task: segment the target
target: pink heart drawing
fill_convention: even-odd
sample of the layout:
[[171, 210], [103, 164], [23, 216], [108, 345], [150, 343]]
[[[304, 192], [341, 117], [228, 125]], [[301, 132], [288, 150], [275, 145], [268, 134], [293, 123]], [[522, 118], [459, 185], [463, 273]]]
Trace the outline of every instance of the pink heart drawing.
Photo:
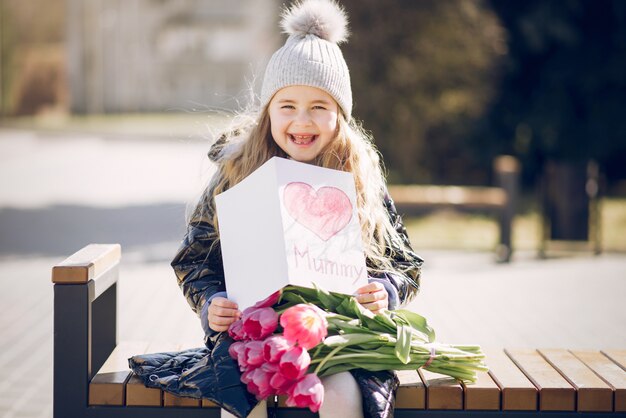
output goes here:
[[337, 188], [328, 186], [319, 188], [316, 192], [310, 184], [299, 182], [293, 182], [286, 185], [283, 195], [283, 201], [289, 215], [324, 241], [328, 240], [344, 228], [351, 220], [353, 209], [351, 201], [343, 191]]

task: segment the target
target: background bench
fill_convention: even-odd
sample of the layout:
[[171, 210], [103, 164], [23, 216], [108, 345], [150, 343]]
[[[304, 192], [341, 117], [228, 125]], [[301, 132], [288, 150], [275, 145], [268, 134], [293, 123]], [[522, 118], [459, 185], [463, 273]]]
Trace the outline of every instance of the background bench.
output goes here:
[[499, 231], [499, 242], [496, 248], [497, 262], [510, 262], [513, 250], [512, 243], [512, 225], [518, 203], [520, 167], [519, 161], [511, 156], [499, 156], [494, 161], [494, 167], [495, 187], [459, 186], [409, 185], [391, 185], [387, 188], [401, 215], [416, 215], [428, 210], [439, 208], [453, 208], [457, 210], [478, 210], [491, 212], [497, 215]]
[[[119, 245], [89, 245], [53, 268], [52, 277], [54, 286], [54, 418], [80, 417], [219, 417], [219, 409], [208, 401], [177, 397], [159, 390], [146, 388], [128, 369], [128, 357], [140, 353], [174, 351], [189, 348], [176, 343], [134, 342], [117, 342], [116, 312], [118, 269], [121, 252]], [[463, 385], [449, 378], [422, 370], [398, 372], [402, 387], [398, 390], [395, 416], [401, 418], [422, 416], [433, 417], [482, 417], [497, 416], [526, 417], [626, 417], [626, 349], [598, 351], [555, 349], [486, 349], [485, 351], [490, 372], [481, 374], [476, 385]], [[277, 417], [297, 417], [316, 416], [305, 410], [285, 407], [283, 398], [269, 407]]]

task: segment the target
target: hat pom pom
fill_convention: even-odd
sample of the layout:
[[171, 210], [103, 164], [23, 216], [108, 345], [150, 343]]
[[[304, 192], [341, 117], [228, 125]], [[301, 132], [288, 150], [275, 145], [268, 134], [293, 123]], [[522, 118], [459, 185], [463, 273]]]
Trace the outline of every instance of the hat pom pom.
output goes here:
[[311, 34], [330, 42], [338, 44], [347, 40], [348, 34], [347, 23], [348, 23], [345, 11], [334, 0], [306, 0], [296, 3], [282, 14], [281, 26], [286, 34], [304, 36]]

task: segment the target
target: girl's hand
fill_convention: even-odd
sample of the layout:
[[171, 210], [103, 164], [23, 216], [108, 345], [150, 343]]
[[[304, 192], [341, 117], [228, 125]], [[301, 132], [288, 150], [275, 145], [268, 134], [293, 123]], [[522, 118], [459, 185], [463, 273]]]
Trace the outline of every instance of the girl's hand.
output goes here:
[[383, 285], [377, 282], [372, 282], [356, 290], [356, 300], [367, 309], [376, 314], [382, 309], [388, 308], [388, 295]]
[[226, 331], [230, 325], [241, 317], [241, 313], [238, 309], [238, 305], [234, 302], [228, 299], [221, 297], [217, 297], [212, 299], [208, 309], [208, 322], [211, 329], [219, 332]]

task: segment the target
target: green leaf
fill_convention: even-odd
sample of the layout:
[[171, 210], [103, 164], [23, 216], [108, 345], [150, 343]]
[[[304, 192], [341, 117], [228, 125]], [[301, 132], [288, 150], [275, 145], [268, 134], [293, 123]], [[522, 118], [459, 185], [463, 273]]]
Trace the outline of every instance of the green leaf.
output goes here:
[[349, 317], [359, 319], [359, 314], [358, 303], [353, 303], [357, 301], [352, 298], [346, 298], [337, 306], [336, 311], [338, 313]]
[[323, 344], [329, 347], [345, 346], [354, 345], [358, 345], [379, 340], [379, 337], [371, 334], [360, 334], [348, 334], [331, 336], [324, 339]]
[[390, 311], [384, 310], [376, 314], [373, 318], [381, 327], [385, 328], [389, 332], [396, 332], [397, 324], [393, 320]]
[[435, 333], [433, 329], [428, 324], [426, 318], [420, 315], [413, 312], [406, 310], [402, 309], [394, 311], [394, 314], [397, 324], [398, 320], [403, 321], [422, 333], [426, 336], [429, 342], [434, 342], [435, 338]]
[[316, 303], [318, 301], [317, 296], [317, 292], [315, 289], [298, 286], [290, 285], [283, 288], [283, 295], [288, 294], [293, 294], [298, 295], [308, 301], [312, 303]]
[[395, 330], [397, 325], [394, 321], [392, 317], [392, 311], [389, 311], [385, 309], [381, 310], [383, 311], [378, 312], [374, 318], [377, 321], [382, 325], [390, 329], [391, 330]]
[[308, 301], [300, 295], [295, 293], [283, 293], [282, 297], [281, 302], [284, 301], [296, 303], [308, 303]]
[[367, 328], [375, 332], [380, 332], [385, 333], [390, 332], [394, 334], [396, 333], [395, 323], [393, 326], [389, 326], [385, 320], [380, 318], [377, 319], [375, 314], [368, 310], [358, 303], [354, 297], [350, 297], [342, 302], [337, 308], [337, 312], [343, 315], [358, 318], [361, 322], [362, 326]]
[[395, 347], [395, 354], [400, 361], [404, 364], [407, 364], [410, 360], [412, 333], [410, 326], [402, 325], [398, 327], [397, 335], [397, 339]]
[[[318, 372], [318, 376], [321, 377], [338, 373], [351, 370], [351, 369], [358, 368], [353, 365], [348, 363], [343, 363], [345, 364], [335, 365], [322, 370], [321, 372]], [[309, 369], [311, 373], [314, 370], [312, 365]]]
[[332, 329], [336, 329], [344, 333], [360, 333], [379, 334], [376, 332], [368, 329], [362, 326], [359, 320], [357, 319], [349, 321], [345, 321], [340, 319], [329, 316], [327, 319], [329, 325], [335, 327]]
[[336, 311], [337, 306], [342, 302], [340, 297], [334, 295], [322, 288], [314, 284], [315, 289], [317, 293], [315, 294], [320, 302], [320, 307], [327, 310], [332, 312]]

